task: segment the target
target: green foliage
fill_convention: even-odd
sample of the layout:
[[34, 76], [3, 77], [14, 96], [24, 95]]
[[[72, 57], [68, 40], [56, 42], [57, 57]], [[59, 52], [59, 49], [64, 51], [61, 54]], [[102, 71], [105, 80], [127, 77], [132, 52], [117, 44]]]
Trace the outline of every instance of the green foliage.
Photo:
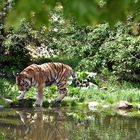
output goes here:
[[[131, 26], [132, 22], [126, 22], [126, 24], [119, 22], [112, 28], [110, 28], [108, 23], [102, 24], [95, 26], [81, 26], [76, 23], [74, 19], [66, 20], [63, 16], [63, 7], [59, 5], [49, 13], [50, 21], [50, 27], [48, 30], [47, 34], [45, 34], [45, 29], [38, 31], [33, 28], [33, 18], [30, 23], [25, 20], [22, 20], [20, 25], [17, 30], [10, 29], [3, 35], [2, 44], [3, 51], [1, 51], [0, 60], [1, 67], [4, 69], [1, 69], [1, 73], [6, 75], [8, 73], [11, 75], [17, 71], [21, 70], [34, 61], [28, 49], [27, 45], [36, 46], [40, 46], [44, 43], [43, 50], [52, 49], [55, 55], [48, 59], [47, 54], [45, 58], [41, 57], [37, 57], [37, 63], [44, 63], [50, 61], [57, 61], [62, 62], [68, 64], [79, 71], [89, 71], [93, 72], [102, 73], [106, 76], [107, 75], [113, 75], [117, 76], [121, 80], [132, 80], [136, 81], [138, 72], [139, 74], [139, 37], [134, 36], [131, 31]], [[98, 84], [98, 80], [93, 82]]]
[[[59, 62], [62, 56], [62, 62], [64, 62], [66, 56], [68, 60], [77, 59], [77, 70], [88, 71], [102, 73], [106, 76], [107, 75], [113, 75], [117, 76], [120, 80], [126, 80], [137, 81], [133, 75], [137, 75], [139, 72], [139, 56], [138, 58], [139, 50], [139, 37], [134, 36], [131, 29], [133, 24], [131, 21], [127, 21], [125, 25], [119, 21], [114, 27], [110, 28], [108, 23], [102, 24], [95, 26], [80, 26], [73, 20], [65, 21], [62, 15], [62, 9], [59, 7], [52, 12], [50, 16], [52, 17], [50, 21], [51, 25], [50, 29], [47, 34], [47, 39], [49, 42], [48, 47], [55, 49], [57, 53], [58, 58]], [[72, 65], [74, 64], [69, 64]]]
[[69, 85], [68, 91], [69, 89], [68, 95], [71, 97], [78, 96], [80, 92], [80, 88], [78, 86], [77, 88], [71, 87]]
[[14, 99], [18, 94], [18, 90], [16, 86], [11, 82], [8, 80], [4, 79], [0, 79], [0, 91], [1, 95], [0, 96], [2, 97], [9, 98], [13, 98]]
[[102, 67], [103, 71], [105, 67], [106, 68], [111, 72], [116, 75], [120, 78], [124, 80], [133, 80], [133, 75], [139, 73], [139, 62], [140, 64], [139, 58], [139, 54], [138, 56], [140, 49], [140, 43], [138, 38], [129, 37], [131, 36], [127, 35], [127, 36], [122, 34], [118, 37], [115, 37], [115, 41], [110, 41], [105, 43], [103, 47], [101, 47], [99, 51], [96, 55], [94, 59], [100, 59], [100, 61], [98, 61], [99, 65]]
[[0, 75], [11, 77], [12, 75], [18, 71], [20, 71], [28, 65], [29, 65], [32, 60], [33, 62], [33, 58], [31, 54], [31, 51], [33, 51], [33, 47], [32, 50], [29, 50], [28, 45], [37, 46], [41, 46], [42, 43], [42, 41], [45, 46], [47, 44], [46, 40], [44, 40], [44, 27], [41, 28], [40, 31], [37, 31], [33, 29], [33, 25], [24, 19], [20, 22], [19, 28], [16, 29], [18, 30], [14, 30], [10, 25], [10, 28], [6, 30], [5, 27], [5, 23], [3, 22], [7, 17], [7, 15], [11, 9], [12, 1], [5, 1], [1, 11], [0, 12], [0, 54], [0, 64], [1, 68], [0, 71]]
[[47, 108], [48, 106], [49, 108], [50, 104], [47, 100], [43, 102], [43, 107]]
[[[126, 24], [121, 23], [123, 22], [119, 22], [113, 27], [111, 29], [108, 23], [102, 24], [95, 26], [79, 26], [74, 20], [65, 20], [62, 15], [62, 9], [59, 5], [59, 7], [55, 9], [50, 14], [50, 21], [51, 25], [49, 30], [47, 34], [47, 39], [49, 43], [47, 47], [51, 48], [57, 52], [57, 57], [51, 59], [58, 61], [63, 62], [72, 66], [79, 71], [88, 71], [100, 73], [104, 74], [105, 76], [109, 75], [114, 75], [118, 78], [122, 80], [126, 80], [137, 81], [136, 76], [139, 72], [139, 56], [138, 58], [139, 50], [139, 37], [134, 36], [132, 31], [132, 27], [133, 22], [131, 20], [126, 22]], [[97, 81], [93, 82], [98, 83], [98, 79]], [[77, 60], [75, 61], [72, 60]]]
[[25, 107], [28, 107], [29, 108], [33, 107], [33, 105], [35, 101], [35, 99], [31, 99], [29, 98], [27, 99], [20, 100], [18, 101], [16, 100], [11, 103], [10, 102], [10, 107], [23, 107], [21, 108]]
[[28, 66], [26, 65], [30, 62], [31, 58], [31, 57], [28, 50], [25, 48], [27, 39], [28, 37], [26, 33], [26, 30], [21, 27], [19, 31], [15, 32], [12, 30], [8, 33], [6, 37], [4, 38], [2, 46], [3, 44], [4, 48], [4, 55], [1, 54], [0, 56], [1, 64], [3, 68], [2, 70], [1, 68], [1, 73], [7, 73], [5, 72], [9, 73], [18, 69], [22, 69], [23, 67]]
[[92, 88], [88, 90], [81, 90], [79, 96], [80, 94], [80, 98], [85, 100], [86, 102], [86, 100], [91, 101], [95, 101], [103, 103], [113, 104], [118, 102], [122, 100], [126, 100], [133, 103], [138, 103], [140, 102], [139, 98], [140, 99], [139, 89], [139, 85], [137, 85], [130, 83], [125, 82], [119, 85], [115, 84], [108, 84], [107, 86], [107, 90], [101, 90]]
[[[90, 39], [93, 40], [93, 48], [89, 49], [89, 50], [86, 56], [84, 54], [82, 58], [83, 58], [78, 66], [78, 68], [83, 69], [81, 70], [95, 71], [99, 73], [104, 73], [102, 74], [107, 75], [109, 73], [115, 75], [119, 78], [123, 80], [135, 80], [133, 75], [138, 74], [139, 72], [139, 46], [140, 46], [139, 37], [135, 37], [129, 33], [130, 29], [129, 26], [125, 25], [121, 23], [118, 23], [113, 29], [109, 29], [106, 24], [101, 26], [97, 26], [90, 34]], [[102, 27], [102, 26], [105, 26], [104, 31]], [[97, 33], [94, 31], [98, 30], [98, 32]]]
[[0, 139], [2, 140], [6, 140], [6, 135], [2, 132], [0, 132]]
[[[84, 39], [86, 34], [83, 32], [85, 32], [82, 26], [80, 26], [72, 20], [65, 20], [63, 16], [62, 15], [62, 9], [61, 7], [57, 7], [57, 8], [53, 10], [50, 14], [50, 21], [51, 25], [47, 33], [47, 37], [48, 43], [49, 41], [48, 47], [54, 49], [52, 50], [56, 50], [58, 56], [59, 54], [64, 55], [64, 59], [67, 55], [66, 53], [72, 53], [73, 55], [72, 47], [75, 48], [75, 52], [77, 47], [86, 40]], [[69, 56], [66, 58], [71, 59], [71, 57]], [[81, 35], [82, 34], [84, 35]]]
[[[15, 4], [15, 7], [9, 14], [7, 22], [10, 23], [14, 23], [16, 26], [17, 24], [21, 18], [25, 18], [29, 20], [32, 15], [33, 17], [37, 27], [42, 25], [43, 24], [48, 24], [49, 16], [50, 11], [57, 5], [61, 5], [63, 8], [64, 18], [69, 18], [74, 17], [79, 23], [84, 24], [93, 24], [106, 21], [111, 23], [115, 23], [116, 21], [121, 20], [125, 21], [130, 14], [136, 14], [136, 19], [139, 19], [140, 15], [139, 14], [140, 5], [140, 1], [124, 0], [98, 0], [100, 1], [94, 0], [87, 0], [89, 1], [81, 0], [75, 0], [77, 1], [71, 0], [52, 0], [54, 1], [46, 0], [38, 0], [37, 4], [34, 0], [27, 1], [29, 0], [14, 0]], [[15, 18], [16, 15], [16, 20]]]
[[[102, 89], [91, 87], [93, 88], [76, 88], [69, 86], [68, 87], [68, 91], [69, 91], [67, 95], [64, 99], [64, 100], [61, 104], [61, 106], [76, 106], [84, 104], [87, 105], [88, 102], [92, 101], [96, 101], [102, 104], [113, 104], [118, 102], [122, 100], [126, 100], [132, 103], [140, 103], [140, 95], [139, 90], [140, 86], [138, 84], [134, 84], [126, 82], [120, 84], [116, 84], [116, 82], [111, 84], [110, 83], [106, 83], [106, 90]], [[23, 103], [24, 105], [24, 100], [20, 102], [17, 102], [16, 99], [15, 99], [18, 94], [18, 90], [16, 85], [8, 81], [3, 79], [3, 81], [1, 78], [0, 83], [0, 87], [1, 99], [4, 97], [4, 98], [8, 98], [13, 100], [14, 101], [12, 105], [13, 107], [24, 106]], [[44, 94], [46, 98], [45, 97], [45, 101], [43, 104], [44, 107], [48, 107], [49, 106], [49, 102], [55, 99], [55, 98], [59, 96], [59, 93], [57, 87], [53, 85], [52, 87], [47, 87], [45, 90]], [[27, 92], [25, 102], [28, 102], [25, 104], [26, 108], [27, 106], [31, 108], [35, 100], [37, 94], [35, 89], [33, 88]], [[4, 104], [5, 103], [1, 100], [0, 100], [0, 102], [3, 106]]]

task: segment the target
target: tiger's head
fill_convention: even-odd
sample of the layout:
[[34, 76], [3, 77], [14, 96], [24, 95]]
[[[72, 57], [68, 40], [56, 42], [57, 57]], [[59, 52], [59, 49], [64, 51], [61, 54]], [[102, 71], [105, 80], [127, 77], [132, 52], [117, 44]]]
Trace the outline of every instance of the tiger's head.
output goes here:
[[16, 77], [16, 83], [20, 92], [20, 93], [25, 92], [29, 90], [31, 86], [31, 80], [27, 74], [26, 73], [22, 73], [18, 74], [17, 72]]

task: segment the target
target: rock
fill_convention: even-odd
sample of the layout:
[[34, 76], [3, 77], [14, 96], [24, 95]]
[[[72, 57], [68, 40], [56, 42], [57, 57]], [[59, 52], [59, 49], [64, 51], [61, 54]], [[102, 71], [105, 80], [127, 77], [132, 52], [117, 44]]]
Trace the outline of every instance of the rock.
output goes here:
[[118, 109], [117, 113], [120, 115], [124, 116], [128, 116], [129, 111], [120, 109]]
[[140, 103], [138, 106], [138, 110], [140, 110]]
[[10, 107], [33, 107], [33, 105], [35, 101], [35, 99], [29, 99], [31, 98], [27, 99], [17, 100], [10, 103]]
[[101, 107], [105, 108], [109, 108], [109, 105], [106, 105], [106, 104]]
[[127, 101], [122, 101], [118, 102], [115, 106], [115, 108], [120, 109], [129, 109], [133, 108], [133, 105]]
[[99, 87], [91, 82], [89, 82], [89, 88], [99, 89], [97, 88]]
[[7, 104], [11, 104], [13, 101], [10, 99], [4, 99], [5, 103]]
[[99, 104], [98, 102], [89, 102], [88, 104], [88, 108], [91, 110], [97, 110], [97, 108]]
[[86, 87], [81, 87], [82, 90], [88, 90], [90, 88]]
[[88, 84], [84, 84], [86, 83], [82, 84], [82, 85], [81, 89], [84, 90], [91, 89], [89, 88], [98, 89], [98, 86], [91, 82], [88, 82]]
[[97, 73], [92, 72], [88, 72], [88, 74], [87, 78], [91, 79], [89, 78], [95, 78], [97, 74]]
[[4, 109], [4, 106], [0, 105], [0, 110]]

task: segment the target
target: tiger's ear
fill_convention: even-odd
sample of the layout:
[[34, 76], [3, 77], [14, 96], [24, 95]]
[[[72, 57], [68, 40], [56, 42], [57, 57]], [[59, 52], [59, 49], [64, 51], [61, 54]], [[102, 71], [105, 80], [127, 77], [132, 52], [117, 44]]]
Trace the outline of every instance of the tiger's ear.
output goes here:
[[19, 72], [18, 74], [17, 72], [15, 76], [19, 76]]
[[13, 70], [13, 76], [15, 77], [19, 75], [19, 73], [15, 73]]

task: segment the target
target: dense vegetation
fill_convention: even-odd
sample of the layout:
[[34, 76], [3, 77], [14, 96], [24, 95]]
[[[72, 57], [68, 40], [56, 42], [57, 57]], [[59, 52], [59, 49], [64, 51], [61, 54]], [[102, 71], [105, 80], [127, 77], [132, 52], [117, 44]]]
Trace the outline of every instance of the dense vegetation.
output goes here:
[[[98, 98], [104, 100], [108, 99], [110, 103], [123, 99], [126, 99], [130, 101], [139, 102], [139, 98], [138, 87], [134, 83], [134, 86], [131, 85], [132, 91], [126, 95], [121, 91], [113, 92], [117, 88], [108, 83], [113, 81], [124, 82], [124, 81], [136, 83], [140, 80], [139, 76], [140, 66], [140, 39], [139, 34], [140, 32], [138, 24], [134, 22], [131, 18], [124, 22], [118, 22], [111, 28], [108, 23], [99, 24], [95, 26], [90, 26], [80, 25], [76, 22], [75, 18], [70, 18], [66, 20], [63, 15], [63, 8], [59, 5], [49, 13], [49, 21], [50, 25], [48, 29], [44, 26], [37, 30], [34, 25], [34, 18], [30, 17], [30, 22], [25, 19], [21, 19], [20, 26], [15, 30], [13, 27], [7, 28], [4, 21], [6, 20], [7, 16], [12, 5], [12, 1], [5, 1], [1, 10], [0, 19], [0, 75], [5, 79], [0, 80], [1, 92], [3, 96], [13, 98], [17, 95], [17, 87], [4, 78], [13, 78], [15, 73], [20, 71], [28, 65], [32, 63], [41, 63], [51, 61], [63, 62], [68, 64], [79, 72], [79, 79], [82, 83], [87, 77], [86, 72], [98, 73], [94, 80], [90, 81], [96, 85], [100, 88], [104, 87], [108, 89], [108, 91], [100, 91], [99, 89], [95, 90], [94, 87], [87, 92], [87, 98], [94, 100], [98, 100]], [[81, 91], [77, 88], [73, 88], [69, 87], [71, 97], [75, 96], [81, 101], [85, 100], [86, 96], [84, 97]], [[53, 86], [49, 93], [53, 93], [58, 91]], [[34, 89], [32, 89], [28, 95], [29, 97], [33, 97]], [[133, 89], [137, 94], [132, 100]], [[51, 96], [47, 94], [46, 97], [52, 98], [57, 95]], [[114, 100], [109, 99], [115, 95]], [[123, 96], [121, 96], [117, 93], [122, 93]], [[93, 89], [95, 93], [93, 95]], [[128, 84], [128, 88], [130, 85]], [[100, 96], [98, 97], [98, 93]]]
[[[61, 137], [59, 131], [65, 127], [71, 139], [78, 138], [87, 139], [95, 137], [103, 139], [114, 138], [118, 139], [123, 137], [138, 138], [138, 124], [139, 120], [132, 116], [139, 117], [140, 101], [140, 73], [140, 24], [138, 21], [139, 17], [140, 1], [126, 0], [72, 0], [37, 0], [36, 4], [34, 0], [0, 0], [0, 112], [0, 122], [2, 131], [0, 133], [0, 140], [4, 140], [11, 137], [7, 136], [8, 132], [14, 140], [19, 131], [20, 136], [25, 131], [23, 138], [27, 138], [28, 135], [34, 135], [37, 139], [36, 129], [40, 130], [38, 134], [39, 138], [43, 135], [43, 138], [50, 137], [51, 131], [56, 140], [55, 130]], [[42, 108], [29, 109], [29, 113], [26, 108], [33, 107], [37, 93], [33, 86], [26, 95], [26, 99], [18, 102], [16, 98], [19, 94], [18, 88], [15, 82], [15, 74], [19, 72], [32, 63], [42, 64], [48, 62], [62, 62], [71, 66], [77, 73], [78, 79], [81, 83], [81, 87], [75, 87], [70, 78], [67, 85], [68, 89], [68, 94], [61, 103], [52, 104], [52, 102], [59, 94], [57, 87], [53, 85], [45, 89], [43, 107], [47, 107], [46, 111]], [[120, 101], [125, 101], [129, 102], [132, 109], [132, 110], [118, 110], [123, 107], [117, 108], [117, 102], [120, 106]], [[17, 107], [16, 113], [12, 110], [8, 109], [7, 114], [3, 109], [7, 107]], [[87, 105], [90, 112], [86, 113]], [[50, 109], [49, 106], [58, 108]], [[128, 116], [124, 118], [119, 115]], [[19, 109], [22, 106], [25, 110]], [[64, 131], [60, 131], [66, 136]], [[128, 134], [131, 130], [133, 133]], [[75, 110], [73, 106], [77, 106]], [[81, 109], [79, 113], [79, 105]], [[116, 114], [120, 114], [115, 118]], [[44, 22], [47, 26], [44, 27]], [[120, 127], [122, 129], [120, 134]], [[73, 129], [74, 133], [70, 130]], [[100, 24], [94, 24], [100, 22]], [[133, 110], [134, 112], [128, 112]], [[101, 119], [99, 113], [101, 113]]]
[[117, 22], [115, 21], [121, 20], [125, 21], [128, 17], [129, 16], [134, 16], [137, 21], [139, 20], [140, 16], [139, 12], [140, 6], [140, 1], [138, 0], [110, 0], [87, 0], [89, 1], [83, 0], [75, 0], [77, 1], [71, 0], [38, 0], [38, 4], [37, 2], [36, 4], [34, 0], [27, 1], [29, 0], [8, 0], [10, 1], [14, 1], [15, 7], [12, 11], [8, 14], [7, 23], [10, 26], [11, 21], [13, 24], [14, 22], [15, 28], [19, 22], [20, 19], [25, 18], [29, 20], [30, 20], [30, 15], [35, 17], [34, 18], [34, 22], [36, 23], [36, 27], [38, 27], [42, 25], [43, 24], [49, 23], [49, 14], [51, 10], [55, 8], [56, 5], [62, 5], [63, 9], [64, 17], [67, 18], [73, 17], [81, 24], [88, 24], [92, 25], [96, 23], [101, 23], [105, 21], [111, 23], [111, 24]]
[[[8, 29], [8, 31], [4, 29], [4, 22], [1, 23], [1, 56], [0, 54], [1, 67], [4, 69], [1, 69], [1, 73], [15, 73], [19, 68], [19, 70], [23, 68], [34, 61], [41, 63], [47, 61], [62, 61], [62, 60], [66, 63], [71, 63], [71, 65], [79, 71], [90, 71], [103, 74], [106, 76], [110, 74], [114, 75], [123, 80], [128, 80], [139, 79], [138, 75], [140, 70], [139, 59], [140, 48], [139, 33], [139, 27], [135, 25], [135, 27], [133, 21], [130, 20], [125, 22], [126, 23], [119, 22], [112, 27], [110, 27], [108, 23], [101, 24], [94, 26], [82, 26], [78, 25], [74, 19], [66, 20], [63, 18], [62, 7], [57, 5], [57, 8], [50, 12], [50, 21], [51, 25], [46, 34], [45, 27], [43, 26], [39, 31], [34, 29], [32, 22], [30, 23], [25, 20], [22, 20], [18, 29], [14, 30], [12, 27]], [[6, 3], [3, 9], [2, 13], [8, 12], [8, 10], [10, 3]], [[42, 50], [44, 51], [40, 52], [36, 51], [36, 48]], [[33, 55], [37, 55], [35, 59]], [[2, 16], [3, 20], [7, 17], [3, 17]], [[135, 28], [134, 33], [132, 29]], [[41, 53], [46, 51], [46, 53]], [[39, 55], [36, 53], [40, 53]]]

